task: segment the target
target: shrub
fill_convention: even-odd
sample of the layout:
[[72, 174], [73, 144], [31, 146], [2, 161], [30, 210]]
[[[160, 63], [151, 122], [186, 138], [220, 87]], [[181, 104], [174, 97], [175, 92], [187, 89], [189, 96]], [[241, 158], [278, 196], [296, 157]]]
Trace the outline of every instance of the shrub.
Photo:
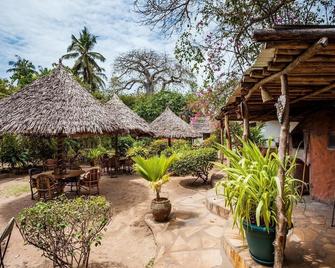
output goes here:
[[[117, 143], [118, 149], [118, 154], [122, 156], [125, 156], [127, 154], [127, 150], [132, 147], [135, 141], [134, 138], [129, 135], [127, 136], [123, 136], [118, 138], [118, 145]], [[113, 144], [115, 144], [114, 141]]]
[[217, 136], [217, 135], [213, 133], [214, 134], [211, 134], [209, 138], [205, 139], [203, 142], [202, 147], [210, 147], [215, 148], [217, 143], [221, 142], [220, 141]]
[[127, 154], [128, 157], [134, 157], [138, 156], [146, 158], [149, 156], [149, 152], [148, 149], [143, 146], [135, 146], [133, 147], [128, 149]]
[[33, 207], [22, 210], [18, 216], [17, 221], [20, 231], [26, 243], [31, 244], [44, 251], [42, 255], [53, 261], [55, 267], [85, 267], [88, 263], [91, 245], [97, 246], [101, 244], [102, 237], [100, 233], [109, 222], [111, 217], [111, 210], [110, 205], [104, 197], [91, 197], [86, 199], [81, 197], [71, 200], [61, 197], [58, 199], [47, 202], [38, 202]]
[[172, 165], [172, 172], [176, 175], [180, 176], [191, 175], [202, 179], [207, 182], [208, 178], [208, 172], [212, 169], [213, 165], [213, 161], [217, 161], [217, 151], [212, 148], [199, 148], [201, 149], [191, 150], [185, 151], [181, 153], [176, 161]]
[[155, 140], [151, 143], [149, 147], [149, 151], [150, 155], [160, 155], [167, 147], [168, 149], [168, 144], [167, 140], [161, 139], [157, 140]]
[[25, 166], [28, 164], [29, 160], [29, 156], [27, 151], [24, 147], [22, 141], [19, 136], [12, 135], [8, 134], [2, 136], [0, 140], [0, 159], [2, 163], [6, 163], [12, 168], [14, 168], [19, 165]]

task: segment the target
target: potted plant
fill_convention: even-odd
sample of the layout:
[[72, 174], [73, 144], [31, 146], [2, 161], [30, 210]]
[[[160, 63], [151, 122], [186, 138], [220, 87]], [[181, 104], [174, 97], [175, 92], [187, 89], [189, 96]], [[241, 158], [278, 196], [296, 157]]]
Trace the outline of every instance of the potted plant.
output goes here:
[[[228, 176], [227, 180], [219, 181], [216, 186], [217, 192], [223, 195], [226, 203], [230, 208], [233, 214], [234, 225], [238, 226], [243, 237], [246, 237], [251, 255], [254, 260], [264, 265], [272, 265], [274, 261], [274, 248], [273, 244], [275, 237], [275, 230], [277, 219], [276, 199], [279, 187], [278, 177], [277, 179], [278, 170], [281, 164], [277, 152], [271, 152], [271, 140], [264, 156], [255, 143], [241, 141], [243, 146], [236, 150], [231, 150], [221, 145], [221, 150], [228, 160], [229, 164], [217, 164]], [[284, 165], [286, 171], [285, 176], [285, 183], [283, 195], [288, 226], [288, 228], [292, 228], [292, 215], [293, 207], [300, 197], [296, 185], [301, 182], [293, 178], [294, 168], [294, 159], [287, 156]]]
[[86, 154], [86, 157], [89, 161], [91, 166], [95, 166], [97, 165], [99, 160], [103, 155], [107, 153], [107, 151], [104, 147], [100, 146], [98, 146], [98, 147], [90, 149]]
[[175, 159], [175, 155], [168, 157], [162, 155], [160, 156], [154, 156], [150, 158], [146, 159], [142, 157], [138, 156], [133, 158], [135, 163], [134, 167], [138, 174], [142, 176], [145, 179], [150, 182], [151, 186], [156, 193], [156, 198], [152, 200], [151, 207], [152, 212], [154, 219], [158, 222], [162, 222], [166, 221], [169, 217], [171, 210], [171, 204], [168, 198], [164, 198], [160, 196], [161, 189], [162, 185], [168, 182], [169, 178], [168, 169]]

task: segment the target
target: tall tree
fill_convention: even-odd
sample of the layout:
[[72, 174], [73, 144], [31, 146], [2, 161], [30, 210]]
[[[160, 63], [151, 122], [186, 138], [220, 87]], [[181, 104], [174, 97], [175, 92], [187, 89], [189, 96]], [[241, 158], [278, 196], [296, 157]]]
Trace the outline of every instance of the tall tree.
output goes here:
[[157, 27], [167, 34], [176, 33], [181, 34], [176, 46], [176, 55], [178, 59], [187, 62], [200, 71], [207, 73], [208, 81], [230, 77], [242, 72], [253, 62], [260, 49], [260, 45], [252, 41], [252, 34], [255, 28], [271, 27], [277, 24], [303, 24], [322, 23], [331, 24], [335, 23], [334, 8], [335, 0], [306, 0], [302, 1], [296, 0], [219, 0], [215, 1], [209, 0], [200, 1], [196, 0], [135, 0], [135, 8], [142, 16], [142, 22]]
[[0, 79], [0, 99], [8, 96], [14, 93], [18, 90], [18, 88], [14, 86], [6, 79]]
[[100, 67], [97, 61], [104, 62], [106, 58], [101, 54], [97, 52], [93, 51], [94, 47], [97, 42], [97, 36], [90, 33], [85, 26], [84, 29], [80, 32], [79, 37], [72, 35], [71, 37], [72, 41], [70, 45], [67, 50], [68, 53], [63, 56], [64, 59], [75, 59], [74, 65], [72, 69], [75, 75], [81, 78], [85, 83], [89, 85], [91, 90], [94, 92], [100, 87], [104, 87], [106, 82], [104, 82], [107, 78], [102, 67]]
[[111, 83], [112, 87], [115, 91], [136, 89], [138, 92], [143, 91], [147, 94], [152, 94], [160, 90], [189, 86], [195, 81], [191, 71], [176, 62], [165, 54], [161, 54], [151, 50], [132, 50], [116, 58], [114, 64], [114, 71]]
[[11, 77], [10, 77], [13, 83], [17, 83], [17, 87], [21, 88], [26, 85], [31, 83], [36, 77], [36, 73], [35, 66], [30, 61], [20, 57], [21, 56], [15, 55], [16, 59], [15, 61], [9, 61], [9, 65], [12, 67], [7, 70], [8, 73], [12, 73]]

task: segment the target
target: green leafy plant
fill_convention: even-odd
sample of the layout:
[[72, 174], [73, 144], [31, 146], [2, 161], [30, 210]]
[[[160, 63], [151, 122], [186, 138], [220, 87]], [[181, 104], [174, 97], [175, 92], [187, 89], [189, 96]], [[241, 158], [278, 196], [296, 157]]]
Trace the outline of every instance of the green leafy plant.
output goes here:
[[175, 159], [174, 155], [167, 157], [164, 155], [159, 156], [154, 156], [147, 159], [139, 156], [133, 158], [135, 164], [134, 166], [137, 173], [142, 176], [145, 180], [149, 181], [152, 187], [156, 193], [156, 200], [159, 201], [160, 199], [160, 193], [162, 185], [169, 181], [169, 177], [168, 170], [171, 165]]
[[63, 196], [58, 199], [47, 202], [38, 202], [33, 207], [22, 210], [17, 217], [17, 223], [20, 231], [26, 243], [31, 244], [44, 251], [42, 255], [53, 261], [55, 267], [88, 267], [89, 258], [91, 245], [99, 246], [102, 238], [101, 232], [110, 221], [111, 215], [111, 207], [104, 197], [99, 196], [97, 197], [68, 199]]
[[150, 156], [151, 155], [160, 155], [167, 147], [168, 149], [168, 141], [164, 139], [157, 139], [159, 140], [155, 140], [150, 144], [149, 149]]
[[207, 181], [209, 172], [214, 166], [213, 162], [217, 160], [217, 151], [212, 148], [198, 148], [200, 149], [188, 150], [184, 151], [180, 153], [178, 159], [172, 164], [171, 170], [174, 174], [179, 176], [192, 175], [205, 181]]
[[100, 145], [99, 147], [93, 148], [89, 150], [84, 153], [85, 157], [90, 161], [92, 165], [95, 165], [98, 159], [100, 159], [104, 154], [108, 154], [108, 150]]
[[[281, 163], [276, 152], [271, 152], [271, 141], [269, 141], [268, 150], [264, 156], [256, 144], [251, 142], [246, 142], [240, 139], [242, 146], [237, 150], [231, 150], [224, 146], [220, 145], [220, 149], [228, 160], [229, 164], [225, 164], [217, 163], [217, 166], [227, 173], [229, 179], [218, 182], [216, 186], [217, 192], [224, 196], [226, 204], [229, 206], [234, 216], [234, 224], [239, 226], [241, 232], [243, 235], [243, 222], [266, 226], [268, 231], [271, 226], [275, 226], [277, 213], [276, 204], [276, 198], [278, 193], [279, 185], [277, 174]], [[295, 160], [287, 156], [284, 164], [285, 174], [285, 183], [283, 197], [288, 225], [290, 227], [292, 223], [292, 213], [294, 205], [300, 198], [296, 185], [301, 182], [293, 177], [295, 165]]]
[[28, 164], [29, 160], [29, 156], [28, 152], [24, 147], [22, 141], [22, 140], [19, 136], [8, 134], [2, 136], [0, 140], [0, 159], [2, 163], [7, 163], [12, 169], [18, 166], [18, 165], [25, 166]]
[[146, 147], [138, 145], [139, 146], [136, 146], [129, 148], [127, 152], [127, 156], [132, 158], [133, 157], [140, 156], [145, 158], [149, 156], [149, 151]]

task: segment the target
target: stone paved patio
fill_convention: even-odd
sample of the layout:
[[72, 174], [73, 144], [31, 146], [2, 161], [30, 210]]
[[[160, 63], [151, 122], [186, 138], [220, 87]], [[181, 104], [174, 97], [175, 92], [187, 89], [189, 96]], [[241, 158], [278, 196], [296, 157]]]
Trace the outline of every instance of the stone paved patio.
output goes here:
[[206, 200], [206, 192], [203, 191], [193, 195], [183, 198], [177, 200], [173, 200], [173, 212], [171, 216], [171, 220], [167, 223], [157, 223], [153, 221], [151, 214], [147, 214], [145, 218], [146, 222], [152, 230], [157, 244], [157, 252], [154, 267], [161, 267], [168, 268], [177, 267], [210, 268], [221, 267], [228, 268], [233, 267], [229, 261], [221, 245], [221, 239], [224, 231], [223, 227], [225, 220], [222, 218], [209, 212], [206, 208], [205, 204]]
[[[301, 203], [295, 208], [293, 216], [294, 228], [289, 231], [287, 243], [285, 251], [285, 267], [293, 268], [312, 267], [335, 267], [335, 228], [331, 227], [331, 217], [332, 207], [322, 203], [310, 200], [307, 196], [305, 203]], [[253, 268], [264, 267], [256, 263], [251, 259], [246, 241], [242, 240], [237, 228], [233, 226], [232, 219], [229, 217], [224, 226], [222, 244], [226, 253], [236, 268]], [[227, 216], [227, 210], [224, 206], [224, 201], [216, 196], [212, 189], [207, 198], [207, 207], [214, 213]]]

